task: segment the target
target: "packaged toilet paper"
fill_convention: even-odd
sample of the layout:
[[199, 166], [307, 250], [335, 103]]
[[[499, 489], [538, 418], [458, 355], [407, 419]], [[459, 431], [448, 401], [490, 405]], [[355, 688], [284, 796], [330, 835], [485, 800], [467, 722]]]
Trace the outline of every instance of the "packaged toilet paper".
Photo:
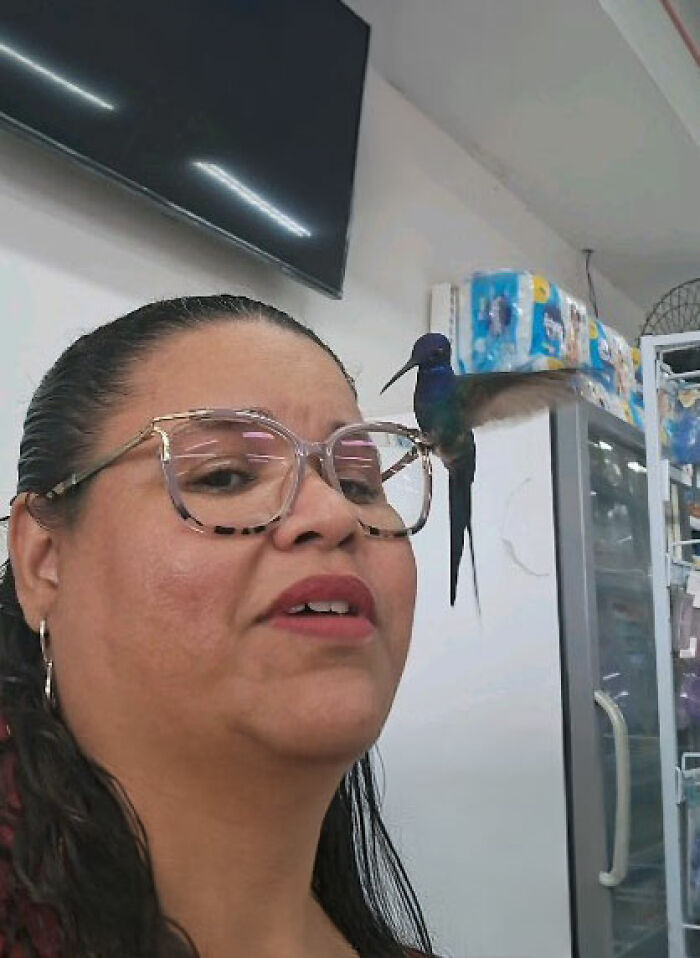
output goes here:
[[585, 304], [568, 293], [564, 293], [567, 336], [565, 354], [566, 365], [578, 368], [586, 368], [590, 362], [590, 343], [587, 310]]
[[580, 370], [580, 389], [585, 398], [642, 429], [643, 423], [640, 376], [636, 377], [631, 347], [618, 332], [595, 317], [589, 316], [585, 303], [541, 275], [525, 271], [503, 269], [476, 273], [458, 289], [456, 317], [453, 340], [455, 367], [462, 374], [498, 371], [550, 369], [563, 367]]
[[584, 304], [540, 275], [509, 270], [501, 270], [490, 273], [477, 273], [463, 289], [461, 314], [459, 323], [461, 335], [458, 341], [458, 367], [461, 372], [483, 372], [535, 368], [579, 367], [588, 363], [589, 351], [586, 308]]
[[616, 376], [612, 345], [609, 336], [608, 328], [596, 318], [592, 317], [589, 320], [589, 346], [590, 358], [587, 370], [594, 379], [601, 383], [608, 394], [613, 394], [616, 390]]
[[700, 386], [695, 385], [688, 387], [678, 388], [674, 419], [674, 427], [672, 437], [672, 445], [674, 457], [679, 463], [700, 465]]
[[641, 413], [641, 391], [636, 382], [632, 349], [622, 335], [596, 318], [590, 318], [589, 323], [589, 337], [590, 359], [584, 370], [592, 381], [589, 387], [590, 398], [604, 408], [633, 425], [643, 428], [643, 417]]
[[641, 357], [641, 352], [639, 348], [632, 347], [632, 357], [634, 373], [634, 380], [630, 405], [633, 419], [635, 426], [640, 429], [644, 429], [644, 418], [643, 387]]
[[521, 367], [526, 358], [529, 347], [528, 319], [532, 309], [531, 294], [529, 290], [526, 275], [507, 270], [486, 274], [475, 274], [469, 286], [462, 323], [466, 334], [462, 358], [463, 371], [476, 371], [481, 372], [514, 370]]
[[530, 359], [552, 359], [562, 361], [566, 354], [569, 339], [566, 326], [566, 308], [563, 297], [558, 287], [540, 276], [533, 276], [532, 280], [533, 298], [531, 328]]

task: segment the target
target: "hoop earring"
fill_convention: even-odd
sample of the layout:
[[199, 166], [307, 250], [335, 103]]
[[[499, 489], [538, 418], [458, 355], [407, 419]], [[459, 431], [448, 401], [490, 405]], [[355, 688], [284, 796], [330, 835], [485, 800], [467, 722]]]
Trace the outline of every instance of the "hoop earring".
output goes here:
[[42, 656], [45, 668], [45, 677], [44, 692], [45, 704], [49, 710], [53, 710], [56, 704], [53, 683], [53, 661], [48, 651], [48, 641], [50, 638], [47, 627], [47, 621], [44, 617], [40, 623], [39, 636]]

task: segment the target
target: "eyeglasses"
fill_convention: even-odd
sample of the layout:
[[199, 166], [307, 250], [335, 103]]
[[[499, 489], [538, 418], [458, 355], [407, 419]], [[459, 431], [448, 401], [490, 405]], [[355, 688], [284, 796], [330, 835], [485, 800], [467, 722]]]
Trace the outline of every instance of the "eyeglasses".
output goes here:
[[254, 410], [200, 409], [156, 417], [131, 439], [84, 470], [70, 475], [45, 494], [46, 500], [55, 500], [156, 434], [160, 437], [160, 462], [170, 498], [179, 516], [195, 531], [229, 535], [260, 533], [280, 522], [292, 510], [303, 479], [306, 462], [317, 458], [327, 483], [350, 503], [365, 534], [390, 539], [415, 534], [426, 524], [432, 493], [430, 443], [416, 430], [394, 423], [375, 421], [349, 424], [336, 429], [325, 442], [305, 442], [280, 422]]

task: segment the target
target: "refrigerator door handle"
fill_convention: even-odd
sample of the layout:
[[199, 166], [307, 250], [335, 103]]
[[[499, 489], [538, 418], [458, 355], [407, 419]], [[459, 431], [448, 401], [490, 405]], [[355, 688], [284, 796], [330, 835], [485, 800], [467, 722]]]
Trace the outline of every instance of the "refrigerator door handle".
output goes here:
[[602, 871], [599, 875], [599, 882], [606, 887], [612, 888], [621, 884], [627, 876], [629, 860], [631, 792], [629, 737], [627, 725], [623, 714], [616, 702], [602, 690], [594, 690], [595, 703], [604, 710], [610, 721], [613, 731], [616, 767], [616, 784], [617, 792], [616, 801], [615, 830], [612, 868], [608, 871]]

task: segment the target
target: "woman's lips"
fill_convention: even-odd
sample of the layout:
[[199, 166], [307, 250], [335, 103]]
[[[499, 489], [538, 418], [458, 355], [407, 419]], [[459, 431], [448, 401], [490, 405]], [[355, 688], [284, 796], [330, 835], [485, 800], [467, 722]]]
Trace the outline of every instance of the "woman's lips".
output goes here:
[[[375, 631], [376, 609], [373, 597], [369, 589], [360, 578], [348, 575], [315, 575], [298, 581], [278, 595], [262, 618], [270, 624], [289, 632], [332, 640], [357, 641], [368, 637]], [[346, 603], [350, 609], [349, 613], [323, 612], [301, 612], [289, 613], [290, 609], [309, 603], [334, 601]]]

